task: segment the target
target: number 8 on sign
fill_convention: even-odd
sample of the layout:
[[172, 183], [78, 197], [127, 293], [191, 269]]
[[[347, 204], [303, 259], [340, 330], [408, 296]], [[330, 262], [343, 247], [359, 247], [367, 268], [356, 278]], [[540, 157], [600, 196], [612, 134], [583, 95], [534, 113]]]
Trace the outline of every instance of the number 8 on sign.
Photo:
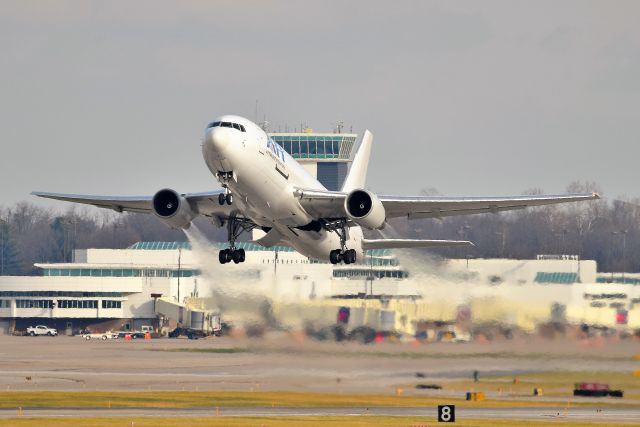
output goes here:
[[438, 422], [455, 422], [455, 405], [438, 405]]

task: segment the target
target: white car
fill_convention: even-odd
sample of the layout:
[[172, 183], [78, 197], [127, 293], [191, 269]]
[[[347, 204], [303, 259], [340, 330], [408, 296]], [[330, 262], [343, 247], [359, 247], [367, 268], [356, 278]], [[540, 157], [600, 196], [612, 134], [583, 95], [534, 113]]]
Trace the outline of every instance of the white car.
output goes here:
[[29, 327], [26, 329], [26, 333], [31, 336], [42, 335], [55, 336], [59, 335], [56, 329], [47, 327], [47, 326], [42, 325], [38, 325], [35, 327]]
[[117, 339], [118, 337], [118, 333], [115, 333], [111, 331], [106, 331], [108, 332], [100, 333], [95, 333], [83, 334], [82, 336], [85, 340], [98, 339], [104, 340], [111, 339]]

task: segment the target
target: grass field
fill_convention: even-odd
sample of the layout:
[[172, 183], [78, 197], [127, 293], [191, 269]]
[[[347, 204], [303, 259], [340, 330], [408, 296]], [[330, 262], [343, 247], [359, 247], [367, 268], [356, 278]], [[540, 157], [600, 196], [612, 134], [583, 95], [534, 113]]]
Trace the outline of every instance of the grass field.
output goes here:
[[[558, 407], [560, 403], [534, 400], [487, 400], [479, 402], [468, 402], [461, 398], [439, 397], [368, 395], [353, 395], [287, 392], [45, 392], [0, 392], [0, 408], [35, 408], [39, 407], [58, 408], [185, 408], [208, 407], [373, 407], [414, 407], [435, 406], [441, 404], [455, 404], [461, 407], [496, 408], [505, 407]], [[616, 406], [621, 407], [634, 407], [638, 404], [626, 403], [622, 400], [595, 403], [587, 401], [571, 402], [571, 407], [590, 407], [596, 405], [600, 407]]]
[[516, 384], [513, 376], [503, 376], [481, 377], [479, 382], [467, 381], [450, 381], [442, 384], [446, 390], [462, 392], [471, 390], [497, 393], [501, 393], [505, 396], [510, 395], [523, 395], [531, 396], [534, 388], [542, 388], [544, 396], [564, 397], [571, 398], [574, 383], [583, 382], [596, 382], [609, 384], [612, 389], [620, 389], [625, 391], [625, 399], [640, 399], [640, 377], [636, 377], [629, 373], [602, 371], [600, 372], [550, 372], [518, 375]]
[[[333, 356], [337, 355], [349, 357], [362, 357], [363, 351], [367, 356], [381, 358], [418, 359], [455, 359], [482, 358], [498, 359], [505, 358], [514, 358], [530, 360], [563, 360], [571, 356], [579, 357], [581, 354], [551, 354], [543, 352], [518, 352], [508, 351], [498, 352], [476, 351], [461, 353], [433, 352], [429, 351], [382, 351], [372, 347], [357, 350], [341, 349], [322, 350], [317, 348], [309, 349], [298, 347], [273, 347], [257, 345], [251, 345], [243, 347], [229, 347], [195, 348], [188, 347], [176, 348], [153, 348], [146, 351], [200, 353], [254, 353], [258, 354], [269, 353], [279, 353], [283, 354], [300, 353], [324, 354]], [[629, 361], [633, 356], [595, 355], [588, 356], [592, 360], [597, 360], [605, 362]]]
[[[27, 418], [2, 420], [2, 427], [39, 427], [43, 426], [52, 427], [171, 427], [178, 426], [201, 427], [308, 427], [320, 425], [330, 427], [422, 427], [439, 425], [434, 418], [406, 417], [371, 417], [367, 416], [349, 417], [339, 417], [328, 416], [324, 417], [286, 417], [200, 418], [129, 418], [125, 417], [103, 418], [66, 419], [54, 418]], [[454, 426], [484, 427], [529, 426], [533, 427], [549, 425], [559, 425], [565, 427], [595, 426], [600, 427], [626, 425], [621, 423], [579, 422], [565, 421], [560, 419], [545, 421], [507, 420], [463, 420], [457, 419]]]

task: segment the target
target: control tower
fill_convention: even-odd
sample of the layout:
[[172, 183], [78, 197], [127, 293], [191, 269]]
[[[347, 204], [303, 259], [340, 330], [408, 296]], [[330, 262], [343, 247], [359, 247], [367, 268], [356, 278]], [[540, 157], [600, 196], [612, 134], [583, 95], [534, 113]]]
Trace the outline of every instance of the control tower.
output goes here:
[[335, 133], [314, 133], [312, 129], [307, 128], [301, 133], [269, 133], [270, 137], [302, 165], [329, 190], [336, 191], [340, 190], [346, 176], [352, 152], [357, 138], [357, 134]]

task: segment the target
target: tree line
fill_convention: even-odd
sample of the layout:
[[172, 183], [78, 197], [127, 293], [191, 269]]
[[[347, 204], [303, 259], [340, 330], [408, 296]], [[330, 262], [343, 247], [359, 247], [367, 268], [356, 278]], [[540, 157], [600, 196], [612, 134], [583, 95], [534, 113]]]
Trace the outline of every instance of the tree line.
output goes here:
[[[539, 207], [498, 214], [488, 214], [420, 220], [393, 220], [388, 228], [396, 237], [469, 240], [475, 243], [475, 247], [437, 249], [436, 254], [450, 258], [498, 258], [531, 259], [540, 254], [568, 254], [596, 260], [600, 271], [640, 272], [640, 200], [603, 199], [598, 201]], [[73, 249], [100, 248], [124, 248], [138, 241], [185, 241], [186, 237], [182, 231], [168, 228], [152, 215], [129, 213], [121, 214], [97, 209], [72, 207], [62, 213], [27, 202], [21, 202], [11, 207], [0, 208], [0, 271], [6, 275], [28, 275], [39, 274], [33, 264], [41, 262], [73, 262]], [[215, 227], [207, 218], [197, 218], [194, 223], [213, 241], [225, 241], [226, 230]], [[589, 192], [599, 190], [595, 184], [576, 182], [567, 187], [567, 192]], [[422, 191], [426, 195], [436, 195], [437, 191], [431, 189]], [[540, 190], [529, 190], [526, 194], [540, 194]]]

